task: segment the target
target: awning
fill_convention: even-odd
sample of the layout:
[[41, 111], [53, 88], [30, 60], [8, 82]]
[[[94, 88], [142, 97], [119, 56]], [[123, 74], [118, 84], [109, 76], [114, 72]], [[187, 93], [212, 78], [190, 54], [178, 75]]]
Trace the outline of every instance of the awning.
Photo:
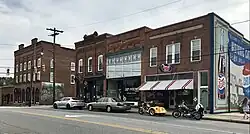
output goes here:
[[193, 79], [185, 79], [183, 80], [174, 80], [169, 84], [168, 89], [168, 90], [172, 90], [185, 89], [193, 89]]
[[159, 82], [157, 81], [147, 81], [149, 82], [145, 82], [144, 85], [142, 85], [139, 89], [140, 91], [151, 90], [152, 90], [153, 86], [154, 86]]
[[153, 90], [167, 90], [168, 85], [172, 82], [172, 80], [169, 80], [165, 81], [159, 81], [161, 82], [154, 87], [153, 86]]

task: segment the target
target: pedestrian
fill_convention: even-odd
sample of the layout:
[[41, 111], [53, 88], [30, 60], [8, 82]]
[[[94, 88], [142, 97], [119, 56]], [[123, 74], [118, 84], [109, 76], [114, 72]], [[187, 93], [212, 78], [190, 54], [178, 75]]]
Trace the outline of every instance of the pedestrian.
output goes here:
[[244, 98], [243, 102], [242, 103], [243, 110], [244, 114], [243, 119], [247, 119], [250, 117], [248, 116], [249, 110], [249, 102], [248, 98]]

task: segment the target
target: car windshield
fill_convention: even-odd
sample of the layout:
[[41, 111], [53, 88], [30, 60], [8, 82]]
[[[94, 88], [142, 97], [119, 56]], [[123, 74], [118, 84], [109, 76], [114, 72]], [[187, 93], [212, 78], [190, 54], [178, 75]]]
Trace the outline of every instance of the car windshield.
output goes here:
[[122, 100], [118, 98], [111, 98], [116, 102], [122, 102]]

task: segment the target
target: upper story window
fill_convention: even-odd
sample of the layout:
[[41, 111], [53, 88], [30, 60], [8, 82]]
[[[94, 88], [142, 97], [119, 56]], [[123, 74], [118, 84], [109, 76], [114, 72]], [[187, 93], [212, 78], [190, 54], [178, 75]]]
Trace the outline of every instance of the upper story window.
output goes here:
[[71, 74], [70, 81], [71, 84], [75, 84], [75, 75]]
[[167, 45], [166, 48], [166, 63], [169, 64], [176, 64], [180, 63], [180, 43], [174, 43], [176, 44]]
[[191, 40], [191, 62], [200, 61], [201, 59], [201, 39], [193, 39], [195, 40]]
[[27, 67], [27, 63], [25, 61], [24, 63], [23, 70], [25, 71]]
[[83, 59], [79, 59], [78, 64], [78, 72], [81, 73], [82, 73], [83, 63]]
[[16, 68], [15, 72], [18, 72], [19, 68], [17, 67], [19, 67], [17, 63], [16, 64]]
[[155, 48], [150, 48], [150, 67], [153, 67], [157, 65], [157, 47], [153, 47]]
[[31, 61], [28, 61], [28, 69], [31, 69]]
[[75, 62], [71, 62], [70, 65], [70, 69], [71, 71], [75, 71]]
[[53, 68], [53, 59], [51, 59], [50, 62], [50, 68]]
[[33, 61], [34, 67], [36, 67], [36, 60]]
[[88, 72], [92, 72], [92, 57], [89, 57], [88, 60]]
[[23, 74], [23, 82], [27, 82], [26, 81], [27, 77], [26, 79], [26, 74]]
[[22, 75], [20, 75], [19, 80], [20, 84], [22, 81]]
[[20, 63], [20, 71], [22, 71], [22, 63]]
[[33, 81], [36, 81], [36, 73], [34, 71], [33, 76]]
[[98, 71], [102, 71], [103, 69], [103, 55], [99, 55], [98, 58]]
[[41, 72], [39, 70], [37, 73], [37, 80], [40, 81], [41, 77]]
[[28, 81], [31, 81], [31, 75], [32, 74], [28, 73]]
[[37, 61], [37, 67], [41, 67], [41, 58], [38, 58]]
[[17, 75], [15, 78], [16, 83], [20, 82], [19, 81], [19, 79]]

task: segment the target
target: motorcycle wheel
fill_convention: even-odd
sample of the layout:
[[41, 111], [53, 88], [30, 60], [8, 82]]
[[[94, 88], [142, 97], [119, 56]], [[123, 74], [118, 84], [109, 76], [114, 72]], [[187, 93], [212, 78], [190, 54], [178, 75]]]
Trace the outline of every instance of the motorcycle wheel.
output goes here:
[[181, 117], [181, 112], [179, 111], [174, 111], [173, 110], [172, 115], [174, 118], [178, 118]]
[[200, 120], [202, 117], [203, 116], [199, 113], [194, 113], [194, 117], [196, 120]]
[[138, 113], [142, 115], [143, 113], [144, 115], [144, 112], [142, 108], [139, 108], [138, 111]]

